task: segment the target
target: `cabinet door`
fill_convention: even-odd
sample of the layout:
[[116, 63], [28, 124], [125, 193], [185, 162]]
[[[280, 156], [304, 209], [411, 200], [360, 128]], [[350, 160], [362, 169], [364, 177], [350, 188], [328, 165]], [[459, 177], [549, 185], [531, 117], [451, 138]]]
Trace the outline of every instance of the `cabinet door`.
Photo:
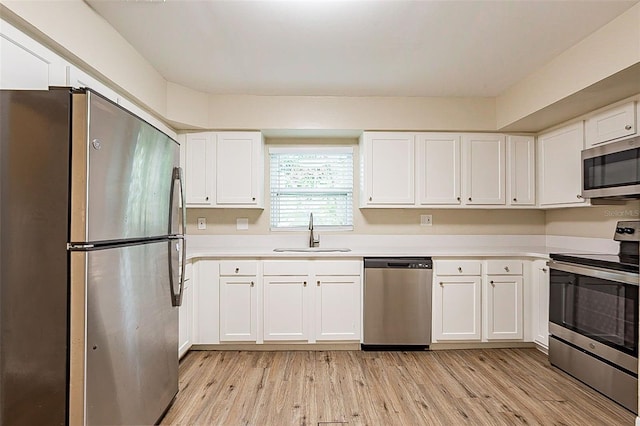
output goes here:
[[193, 293], [191, 284], [191, 280], [185, 280], [182, 300], [182, 304], [179, 308], [179, 347], [178, 354], [180, 358], [187, 352], [191, 345], [192, 341], [192, 335], [191, 331], [192, 327], [193, 301]]
[[636, 106], [635, 102], [630, 102], [623, 105], [607, 110], [588, 119], [585, 127], [587, 146], [592, 146], [616, 139], [636, 134]]
[[256, 282], [256, 277], [220, 277], [220, 341], [256, 341], [257, 337], [257, 302], [255, 282]]
[[219, 301], [220, 293], [219, 287], [218, 262], [213, 260], [201, 260], [194, 263], [193, 268], [193, 276], [191, 280], [191, 285], [193, 289], [193, 313], [194, 323], [192, 327], [193, 332], [192, 341], [193, 344], [219, 344], [220, 320], [219, 309], [220, 305]]
[[67, 85], [66, 70], [66, 62], [61, 58], [5, 21], [1, 21], [0, 48], [0, 62], [2, 66], [0, 74], [0, 89], [19, 89], [24, 90], [33, 89], [46, 90], [51, 86], [63, 86]]
[[420, 134], [416, 136], [417, 167], [418, 177], [417, 181], [419, 197], [419, 203], [423, 205], [436, 204], [460, 204], [460, 136], [453, 134]]
[[185, 166], [185, 196], [187, 206], [198, 207], [203, 207], [212, 206], [215, 200], [214, 193], [214, 184], [213, 180], [215, 175], [215, 134], [210, 132], [202, 133], [188, 134], [186, 138], [185, 155], [186, 153]]
[[540, 206], [548, 206], [570, 204], [581, 204], [585, 202], [581, 195], [582, 178], [581, 151], [583, 149], [584, 137], [583, 123], [579, 122], [539, 136], [538, 141], [540, 152]]
[[523, 309], [522, 290], [523, 280], [521, 276], [495, 276], [487, 275], [486, 296], [486, 322], [487, 340], [523, 339]]
[[259, 193], [261, 189], [263, 164], [261, 144], [261, 135], [257, 132], [225, 132], [217, 134], [216, 165], [216, 200], [218, 205], [244, 205], [257, 206], [259, 201]]
[[464, 203], [471, 205], [496, 205], [505, 204], [505, 139], [503, 135], [491, 134], [471, 134], [462, 136], [462, 144], [464, 187]]
[[307, 341], [309, 336], [308, 329], [308, 277], [282, 276], [270, 276], [264, 278], [264, 341], [273, 341], [289, 340], [294, 341]]
[[365, 133], [363, 137], [364, 143], [361, 148], [364, 152], [364, 187], [361, 195], [365, 206], [388, 205], [413, 205], [415, 200], [414, 187], [414, 135], [399, 133]]
[[457, 340], [481, 340], [481, 278], [476, 276], [463, 276], [461, 277], [436, 277], [433, 290], [433, 341]]
[[548, 268], [545, 261], [535, 261], [533, 268], [534, 287], [533, 292], [533, 331], [534, 341], [545, 348], [548, 348], [549, 326], [549, 275]]
[[508, 150], [508, 157], [509, 193], [508, 198], [511, 205], [535, 205], [535, 149], [534, 138], [531, 136], [508, 136], [507, 140]]
[[316, 340], [359, 340], [360, 336], [361, 301], [360, 294], [360, 276], [333, 276], [331, 277], [316, 277], [315, 312], [315, 325], [316, 331], [315, 336]]

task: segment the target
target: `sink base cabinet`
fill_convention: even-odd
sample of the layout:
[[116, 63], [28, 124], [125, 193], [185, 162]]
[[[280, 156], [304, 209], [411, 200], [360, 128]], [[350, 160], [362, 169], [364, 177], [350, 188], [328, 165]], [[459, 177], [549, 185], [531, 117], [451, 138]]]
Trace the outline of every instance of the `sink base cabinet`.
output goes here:
[[281, 277], [264, 277], [263, 281], [264, 295], [264, 341], [305, 341], [309, 339], [308, 322], [309, 310], [308, 277], [283, 276]]

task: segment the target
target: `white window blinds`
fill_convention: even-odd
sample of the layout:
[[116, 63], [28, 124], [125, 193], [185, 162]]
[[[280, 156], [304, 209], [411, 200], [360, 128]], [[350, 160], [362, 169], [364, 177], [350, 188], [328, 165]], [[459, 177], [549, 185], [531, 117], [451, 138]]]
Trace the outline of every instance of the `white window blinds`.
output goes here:
[[271, 147], [269, 150], [270, 160], [271, 225], [271, 229], [307, 229], [309, 222], [309, 214], [313, 213], [314, 227], [326, 227], [352, 229], [353, 225], [353, 147]]

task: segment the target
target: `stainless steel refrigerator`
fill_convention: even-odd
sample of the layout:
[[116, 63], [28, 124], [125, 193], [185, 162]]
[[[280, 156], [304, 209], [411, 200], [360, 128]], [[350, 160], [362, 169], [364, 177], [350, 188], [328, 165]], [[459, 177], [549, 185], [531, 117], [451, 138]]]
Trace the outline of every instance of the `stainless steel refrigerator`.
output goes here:
[[0, 236], [0, 425], [69, 424], [153, 424], [161, 418], [178, 391], [178, 312], [182, 291], [180, 256], [184, 268], [184, 211], [178, 200], [183, 197], [178, 143], [154, 127], [90, 90], [56, 88], [46, 91], [0, 91]]

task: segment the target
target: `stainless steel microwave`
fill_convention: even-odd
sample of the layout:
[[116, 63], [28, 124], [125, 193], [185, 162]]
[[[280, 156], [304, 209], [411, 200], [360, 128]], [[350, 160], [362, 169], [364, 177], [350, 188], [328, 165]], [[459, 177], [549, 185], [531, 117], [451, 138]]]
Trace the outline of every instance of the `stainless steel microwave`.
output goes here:
[[640, 199], [640, 137], [636, 137], [583, 150], [581, 154], [582, 162], [582, 194], [583, 198], [600, 199]]

